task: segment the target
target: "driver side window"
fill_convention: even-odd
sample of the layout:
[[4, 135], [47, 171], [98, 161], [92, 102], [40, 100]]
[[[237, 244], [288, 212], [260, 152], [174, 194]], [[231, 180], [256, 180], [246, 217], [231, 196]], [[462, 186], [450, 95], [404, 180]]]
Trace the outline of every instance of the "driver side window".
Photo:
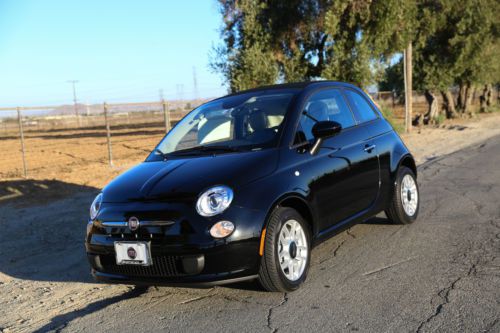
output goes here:
[[343, 129], [356, 125], [352, 114], [345, 101], [339, 89], [325, 89], [311, 95], [305, 105], [297, 130], [294, 144], [299, 144], [307, 141], [311, 141], [315, 138], [312, 133], [312, 128], [317, 121], [335, 121], [341, 124]]

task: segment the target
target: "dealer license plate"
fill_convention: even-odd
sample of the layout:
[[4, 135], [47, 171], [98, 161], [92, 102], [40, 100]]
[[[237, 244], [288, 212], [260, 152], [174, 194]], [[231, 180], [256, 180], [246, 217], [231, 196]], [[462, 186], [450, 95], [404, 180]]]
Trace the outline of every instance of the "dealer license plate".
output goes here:
[[114, 243], [115, 250], [116, 254], [116, 263], [119, 265], [138, 265], [147, 266], [152, 265], [150, 250], [150, 242], [130, 242], [120, 241]]

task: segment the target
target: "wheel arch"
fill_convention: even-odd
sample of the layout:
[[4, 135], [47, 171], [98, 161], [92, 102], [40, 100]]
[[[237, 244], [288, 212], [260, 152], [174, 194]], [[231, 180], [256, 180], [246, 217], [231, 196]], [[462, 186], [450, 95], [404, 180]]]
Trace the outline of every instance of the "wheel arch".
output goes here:
[[411, 170], [412, 170], [415, 175], [416, 178], [417, 176], [417, 169], [416, 164], [413, 157], [410, 153], [407, 153], [403, 155], [397, 160], [392, 163], [391, 162], [390, 180], [390, 184], [389, 188], [392, 194], [397, 178], [398, 172], [401, 166], [403, 166], [407, 167]]
[[395, 171], [397, 172], [398, 169], [402, 166], [408, 167], [411, 171], [412, 170], [415, 175], [416, 178], [417, 176], [417, 169], [415, 161], [412, 155], [411, 154], [407, 154], [401, 157], [397, 168]]
[[305, 197], [297, 193], [289, 193], [282, 196], [275, 201], [271, 206], [266, 214], [266, 218], [262, 227], [262, 231], [266, 227], [270, 216], [274, 209], [278, 207], [286, 207], [295, 209], [306, 221], [310, 229], [311, 235], [313, 238], [316, 233], [316, 228], [314, 214], [312, 209]]

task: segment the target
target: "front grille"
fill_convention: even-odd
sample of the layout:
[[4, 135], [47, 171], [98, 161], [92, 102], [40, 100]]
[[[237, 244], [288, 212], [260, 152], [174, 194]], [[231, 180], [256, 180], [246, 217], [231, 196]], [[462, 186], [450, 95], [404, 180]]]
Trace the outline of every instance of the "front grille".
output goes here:
[[114, 257], [108, 256], [101, 256], [100, 259], [105, 272], [107, 273], [123, 275], [134, 277], [176, 277], [185, 275], [180, 268], [180, 257], [176, 256], [152, 256], [152, 266], [126, 265], [117, 265]]

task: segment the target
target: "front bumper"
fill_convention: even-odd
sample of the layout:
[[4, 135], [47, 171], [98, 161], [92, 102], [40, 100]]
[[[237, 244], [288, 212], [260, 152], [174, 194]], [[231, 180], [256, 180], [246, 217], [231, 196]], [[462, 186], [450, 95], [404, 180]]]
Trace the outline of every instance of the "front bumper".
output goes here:
[[110, 246], [95, 246], [87, 245], [87, 257], [92, 269], [92, 274], [97, 280], [102, 281], [120, 283], [159, 285], [188, 284], [205, 284], [217, 282], [223, 283], [227, 280], [252, 278], [256, 276], [260, 259], [255, 250], [259, 246], [254, 241], [250, 241], [232, 244], [227, 244], [202, 250], [171, 248], [167, 246], [151, 245], [152, 266], [117, 265], [115, 261], [114, 240], [110, 239]]
[[[186, 216], [176, 219], [174, 224], [168, 226], [142, 227], [133, 232], [126, 227], [105, 227], [102, 221], [117, 220], [126, 221], [131, 215], [141, 217], [141, 212], [136, 208], [119, 206], [109, 207], [104, 211], [109, 216], [101, 216], [99, 220], [88, 225], [86, 244], [87, 257], [95, 280], [113, 283], [156, 285], [206, 285], [230, 283], [256, 277], [260, 263], [259, 252], [261, 223], [265, 217], [259, 212], [236, 207], [213, 221], [209, 221], [196, 215]], [[114, 245], [116, 241], [149, 241], [152, 261], [152, 266], [116, 265]], [[207, 231], [213, 223], [223, 219], [234, 221], [236, 228], [234, 233], [226, 239], [213, 239]], [[141, 204], [141, 210], [152, 209]], [[121, 217], [115, 213], [119, 210], [123, 211]]]

